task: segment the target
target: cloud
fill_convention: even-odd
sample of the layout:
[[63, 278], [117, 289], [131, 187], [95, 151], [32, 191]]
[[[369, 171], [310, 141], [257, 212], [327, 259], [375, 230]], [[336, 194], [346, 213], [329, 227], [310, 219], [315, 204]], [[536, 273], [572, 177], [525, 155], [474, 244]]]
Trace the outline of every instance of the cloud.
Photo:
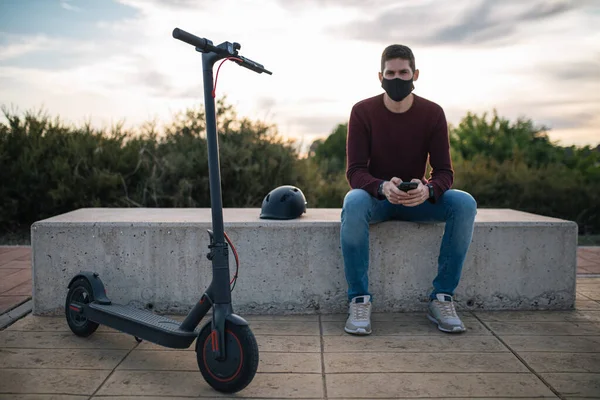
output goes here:
[[55, 46], [56, 42], [44, 35], [38, 35], [26, 37], [18, 35], [12, 35], [4, 34], [1, 38], [6, 44], [0, 46], [0, 61], [12, 59], [51, 47]]
[[172, 9], [180, 11], [189, 10], [195, 10], [204, 8], [211, 3], [207, 1], [195, 0], [116, 0], [120, 3], [132, 7], [143, 10], [152, 7]]
[[78, 12], [82, 11], [81, 8], [74, 6], [70, 4], [70, 0], [61, 0], [60, 2], [60, 6], [64, 9], [71, 11]]
[[584, 60], [576, 62], [567, 63], [567, 62], [558, 63], [547, 67], [545, 69], [547, 75], [554, 79], [572, 81], [579, 81], [583, 82], [588, 81], [595, 83], [596, 85], [600, 84], [600, 53], [596, 60]]
[[586, 5], [586, 2], [575, 3], [563, 1], [545, 2], [537, 1], [533, 3], [514, 0], [507, 1], [487, 0], [472, 2], [462, 1], [413, 4], [402, 4], [382, 11], [370, 19], [362, 18], [331, 29], [330, 32], [341, 37], [350, 37], [357, 40], [380, 42], [401, 41], [415, 45], [487, 45], [509, 40], [512, 45], [516, 42], [515, 33], [526, 25], [547, 20]]

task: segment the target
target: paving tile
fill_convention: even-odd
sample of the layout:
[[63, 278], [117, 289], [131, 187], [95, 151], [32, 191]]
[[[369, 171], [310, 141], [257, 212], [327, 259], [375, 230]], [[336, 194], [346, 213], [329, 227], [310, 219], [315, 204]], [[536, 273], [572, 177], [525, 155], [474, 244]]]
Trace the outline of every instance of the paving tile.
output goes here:
[[600, 311], [588, 310], [581, 310], [577, 312], [577, 314], [576, 318], [572, 319], [573, 321], [582, 322], [600, 322]]
[[19, 295], [32, 296], [32, 283], [31, 279], [22, 284], [11, 289], [7, 291], [2, 294], [4, 296]]
[[114, 369], [127, 353], [127, 350], [81, 349], [22, 349], [18, 348], [4, 349], [0, 349], [0, 368], [40, 368], [63, 369]]
[[588, 300], [576, 300], [576, 309], [579, 310], [593, 310], [600, 311], [600, 301]]
[[583, 277], [577, 279], [576, 286], [578, 288], [582, 287], [591, 286], [600, 287], [600, 277]]
[[600, 335], [600, 323], [594, 322], [573, 322], [569, 321], [561, 322], [533, 322], [514, 321], [510, 322], [491, 322], [487, 323], [491, 330], [500, 336], [513, 335], [533, 335], [538, 336], [553, 335]]
[[577, 292], [582, 294], [586, 296], [592, 300], [600, 300], [600, 288], [588, 288], [590, 289], [584, 288], [577, 288]]
[[322, 398], [324, 394], [323, 389], [323, 379], [321, 374], [274, 374], [262, 373], [256, 375], [253, 381], [248, 387], [237, 393], [239, 397], [255, 398], [258, 397], [281, 399], [292, 398]]
[[[213, 389], [205, 382], [200, 372], [174, 371], [138, 371], [116, 370], [96, 394], [101, 395], [174, 396], [198, 396], [202, 397], [213, 396], [217, 398], [227, 397]], [[257, 374], [248, 387], [237, 393], [235, 397], [254, 397], [263, 396], [269, 398], [281, 398], [322, 397], [323, 393], [322, 378], [321, 374]]]
[[412, 373], [400, 374], [377, 373], [373, 374], [330, 374], [326, 375], [327, 391], [329, 398], [340, 397], [361, 397], [373, 399], [378, 398], [421, 397], [488, 397], [499, 396], [515, 397], [520, 396], [553, 396], [552, 392], [534, 375], [529, 373], [515, 374], [510, 373], [502, 374], [491, 373], [487, 374], [425, 373]]
[[579, 372], [585, 372], [600, 373], [600, 347], [597, 353], [581, 353], [527, 352], [518, 352], [519, 356], [532, 368], [537, 372], [568, 372], [572, 373]]
[[[195, 352], [185, 351], [161, 351], [153, 350], [149, 351], [136, 349], [119, 365], [118, 369], [149, 370], [194, 371], [198, 371], [198, 366]], [[278, 353], [264, 352], [259, 355], [260, 358], [258, 372], [299, 373], [321, 373], [321, 357], [319, 353]]]
[[295, 322], [312, 321], [319, 322], [319, 315], [314, 314], [294, 315], [245, 315], [240, 315], [249, 322], [258, 321], [286, 321]]
[[33, 349], [37, 348], [62, 349], [131, 349], [137, 344], [132, 336], [120, 333], [103, 333], [97, 332], [86, 338], [82, 338], [77, 336], [72, 333], [62, 332], [25, 332], [9, 330], [0, 331], [0, 348], [28, 348]]
[[0, 294], [5, 294], [5, 292], [18, 286], [21, 284], [31, 280], [32, 278], [31, 274], [31, 270], [23, 269], [4, 277], [0, 282]]
[[280, 320], [262, 321], [256, 320], [252, 322], [251, 329], [254, 335], [292, 335], [296, 336], [307, 335], [318, 335], [320, 334], [318, 321], [292, 321]]
[[298, 352], [315, 352], [320, 353], [321, 349], [320, 340], [320, 336], [257, 336], [256, 338], [260, 352], [289, 352], [293, 353]]
[[[440, 332], [436, 325], [428, 320], [419, 319], [418, 321], [372, 321], [372, 336], [401, 335], [438, 335]], [[344, 321], [322, 321], [323, 331], [323, 335], [334, 335], [341, 336], [348, 335], [344, 330]], [[491, 335], [491, 332], [476, 319], [471, 319], [468, 321], [463, 321], [468, 330], [463, 335]]]
[[30, 261], [25, 261], [17, 259], [14, 260], [3, 264], [0, 264], [0, 273], [8, 269], [28, 269], [30, 270], [32, 266]]
[[[539, 397], [479, 397], [454, 397], [450, 398], [446, 397], [439, 397], [443, 399], [460, 400], [491, 400], [489, 399], [498, 400], [529, 400], [552, 399], [557, 399], [560, 397], [554, 396], [548, 396], [544, 395]], [[434, 399], [431, 397], [389, 397], [386, 399], [403, 400], [413, 400]], [[371, 400], [373, 399], [367, 398], [345, 397], [341, 397], [339, 398], [335, 398], [335, 400]], [[333, 399], [330, 396], [329, 399]]]
[[600, 274], [600, 264], [596, 263], [596, 264], [588, 266], [585, 267], [585, 269], [588, 273], [593, 274]]
[[579, 300], [591, 300], [590, 298], [578, 292], [576, 292], [576, 301]]
[[116, 370], [102, 386], [97, 393], [99, 395], [131, 395], [144, 396], [148, 395], [163, 396], [197, 396], [201, 394], [213, 394], [199, 371], [194, 372], [178, 371], [138, 371]]
[[14, 247], [7, 251], [0, 253], [0, 265], [5, 264], [11, 261], [18, 259], [27, 255], [31, 253], [30, 247]]
[[11, 275], [23, 270], [22, 268], [3, 268], [5, 269], [0, 269], [0, 279], [4, 280], [5, 279]]
[[[25, 317], [17, 321], [6, 329], [8, 330], [34, 332], [67, 332], [72, 333], [64, 316], [57, 317], [53, 316], [37, 316], [29, 314]], [[108, 332], [117, 333], [118, 331], [104, 325], [100, 325], [95, 334], [101, 332]]]
[[[290, 352], [294, 353], [299, 352], [320, 352], [320, 340], [319, 336], [283, 336], [257, 335], [256, 338], [260, 353], [261, 352]], [[144, 341], [136, 348], [140, 350], [149, 350], [172, 351], [177, 350], [164, 347], [145, 341]], [[195, 341], [190, 347], [183, 351], [195, 351]]]
[[24, 302], [28, 300], [31, 296], [22, 295], [4, 296], [0, 296], [0, 315], [11, 309]]
[[572, 397], [600, 397], [600, 373], [593, 374], [591, 373], [544, 373], [540, 375], [554, 388], [562, 395]]
[[[91, 400], [157, 400], [188, 400], [192, 399], [203, 400], [209, 399], [230, 400], [272, 400], [275, 398], [251, 397], [222, 397], [219, 395], [215, 394], [205, 397], [204, 395], [201, 397], [194, 397], [164, 396], [142, 396], [144, 397], [136, 396], [93, 396]], [[307, 400], [322, 399], [322, 397], [314, 397], [310, 398], [294, 398], [294, 400]], [[455, 400], [461, 400], [459, 399], [452, 399]], [[1, 396], [0, 400], [2, 400]]]
[[566, 311], [549, 311], [541, 310], [539, 311], [484, 311], [476, 312], [476, 315], [484, 322], [526, 321], [529, 322], [559, 322], [563, 321], [584, 322], [593, 322], [596, 317], [600, 322], [600, 312], [588, 312], [590, 311], [583, 312], [578, 310]]
[[321, 353], [284, 353], [264, 352], [259, 355], [260, 358], [258, 370], [259, 373], [314, 373], [319, 374], [322, 372], [321, 361]]
[[444, 373], [449, 372], [506, 372], [525, 373], [529, 370], [511, 353], [401, 353], [374, 352], [370, 353], [324, 353], [325, 373], [356, 373], [367, 372], [371, 373], [430, 372]]
[[581, 256], [578, 256], [577, 259], [577, 267], [584, 267], [595, 265], [596, 263], [585, 258]]
[[195, 352], [184, 350], [163, 351], [157, 350], [140, 350], [136, 348], [125, 359], [118, 367], [118, 369], [131, 370], [156, 370], [179, 371], [198, 371], [198, 366]]
[[0, 400], [88, 400], [89, 396], [66, 395], [62, 394], [57, 395], [45, 394], [0, 394]]
[[600, 336], [525, 336], [507, 335], [509, 336], [501, 336], [505, 343], [518, 353], [535, 351], [536, 352], [598, 352], [600, 348]]
[[49, 394], [54, 393], [68, 395], [92, 395], [110, 373], [110, 370], [45, 369], [2, 369], [0, 376], [0, 393], [26, 393], [30, 394], [39, 393]]
[[577, 250], [577, 255], [580, 256], [589, 258], [594, 259], [600, 259], [600, 246], [579, 246]]
[[388, 352], [392, 353], [407, 352], [501, 352], [508, 351], [504, 345], [493, 336], [479, 336], [457, 335], [444, 334], [440, 332], [440, 336], [375, 336], [357, 337], [348, 335], [339, 337], [335, 336], [324, 336], [324, 352]]

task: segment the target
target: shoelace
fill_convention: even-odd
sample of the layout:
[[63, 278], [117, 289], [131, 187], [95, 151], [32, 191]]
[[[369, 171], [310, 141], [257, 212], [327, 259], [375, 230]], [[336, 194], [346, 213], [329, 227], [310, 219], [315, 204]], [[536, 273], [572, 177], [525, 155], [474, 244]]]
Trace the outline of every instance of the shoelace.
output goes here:
[[367, 304], [362, 304], [358, 303], [353, 305], [353, 319], [356, 320], [367, 320], [368, 318], [368, 314], [369, 308]]
[[448, 302], [442, 302], [438, 301], [443, 316], [448, 317], [452, 317], [457, 318], [457, 314], [454, 305], [454, 303], [450, 301]]

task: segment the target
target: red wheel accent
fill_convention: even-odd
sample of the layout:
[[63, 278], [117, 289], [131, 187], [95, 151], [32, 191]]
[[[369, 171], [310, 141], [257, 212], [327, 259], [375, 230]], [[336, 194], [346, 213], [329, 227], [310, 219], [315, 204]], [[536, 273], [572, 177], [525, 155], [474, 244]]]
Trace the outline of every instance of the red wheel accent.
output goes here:
[[241, 370], [243, 363], [243, 350], [240, 341], [234, 333], [230, 329], [225, 331], [233, 336], [238, 346], [240, 353], [240, 362], [238, 367], [234, 375], [227, 379], [223, 379], [218, 377], [214, 375], [208, 366], [206, 362], [207, 358], [206, 349], [206, 341], [211, 340], [211, 346], [214, 351], [218, 350], [218, 342], [212, 339], [213, 337], [217, 338], [217, 331], [215, 330], [207, 337], [205, 342], [203, 346], [203, 355], [204, 365], [206, 369], [212, 378], [220, 382], [229, 382], [235, 379], [239, 374]]

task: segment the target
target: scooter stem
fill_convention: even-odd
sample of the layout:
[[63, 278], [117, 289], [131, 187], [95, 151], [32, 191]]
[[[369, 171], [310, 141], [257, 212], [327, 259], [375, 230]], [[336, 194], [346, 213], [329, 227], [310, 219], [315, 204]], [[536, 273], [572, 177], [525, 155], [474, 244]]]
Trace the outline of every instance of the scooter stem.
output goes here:
[[214, 85], [213, 78], [213, 67], [216, 61], [225, 58], [226, 54], [204, 53], [202, 55], [206, 129], [209, 172], [209, 177], [212, 217], [211, 252], [209, 257], [212, 261], [213, 273], [213, 279], [208, 292], [213, 304], [224, 304], [231, 303], [229, 264], [228, 255], [229, 251], [224, 236], [224, 230], [220, 167], [219, 150], [216, 120], [215, 102], [212, 94]]

